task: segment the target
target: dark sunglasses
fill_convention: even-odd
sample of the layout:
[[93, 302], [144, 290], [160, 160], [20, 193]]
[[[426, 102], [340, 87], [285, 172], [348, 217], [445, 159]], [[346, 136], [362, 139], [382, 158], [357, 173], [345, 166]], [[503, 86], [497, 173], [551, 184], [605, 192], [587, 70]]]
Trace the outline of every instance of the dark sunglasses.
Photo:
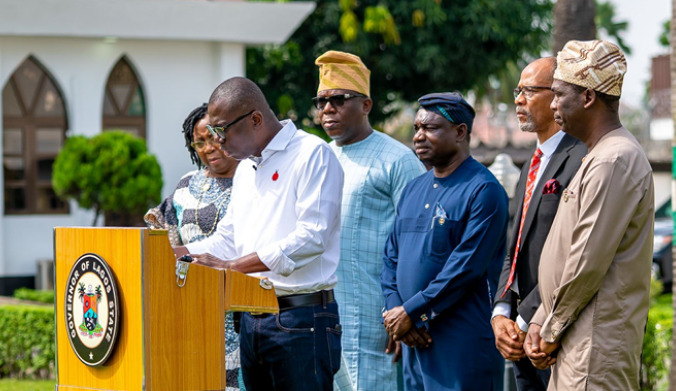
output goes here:
[[538, 89], [542, 89], [551, 90], [551, 87], [535, 86], [524, 86], [522, 87], [518, 87], [513, 90], [514, 98], [517, 99], [519, 95], [523, 93], [526, 98], [531, 98]]
[[365, 98], [365, 95], [353, 94], [340, 94], [327, 97], [317, 97], [311, 98], [316, 108], [321, 111], [325, 108], [327, 103], [331, 103], [332, 107], [341, 107], [344, 105], [345, 101], [354, 98]]
[[226, 130], [241, 120], [252, 114], [255, 110], [250, 111], [250, 112], [239, 117], [230, 123], [223, 126], [217, 126], [215, 127], [208, 124], [206, 126], [207, 130], [210, 132], [213, 137], [219, 137], [225, 139], [226, 135]]

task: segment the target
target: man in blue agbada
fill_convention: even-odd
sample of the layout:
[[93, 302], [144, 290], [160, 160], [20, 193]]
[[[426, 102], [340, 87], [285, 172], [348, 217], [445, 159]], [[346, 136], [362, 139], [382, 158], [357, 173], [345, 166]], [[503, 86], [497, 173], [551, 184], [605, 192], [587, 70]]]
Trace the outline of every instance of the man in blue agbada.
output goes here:
[[381, 281], [385, 301], [384, 326], [393, 339], [404, 341], [403, 364], [405, 390], [411, 390], [501, 390], [504, 361], [496, 349], [490, 322], [493, 298], [505, 254], [508, 217], [508, 198], [502, 186], [485, 167], [470, 156], [469, 139], [475, 112], [459, 93], [434, 93], [418, 99], [421, 106], [416, 116], [414, 142], [416, 155], [434, 169], [410, 182], [404, 190], [398, 205], [394, 228], [384, 249], [384, 264]]

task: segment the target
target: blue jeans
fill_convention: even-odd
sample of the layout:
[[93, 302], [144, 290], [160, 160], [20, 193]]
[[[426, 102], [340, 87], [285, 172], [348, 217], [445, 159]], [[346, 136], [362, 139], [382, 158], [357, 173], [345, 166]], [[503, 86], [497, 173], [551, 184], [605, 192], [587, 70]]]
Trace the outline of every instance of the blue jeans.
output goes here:
[[267, 314], [253, 316], [245, 312], [241, 319], [240, 343], [241, 367], [245, 385], [247, 390], [306, 391], [333, 391], [333, 377], [340, 368], [341, 358], [341, 327], [339, 323], [338, 307], [337, 302], [324, 305], [298, 307], [283, 311], [276, 315]]

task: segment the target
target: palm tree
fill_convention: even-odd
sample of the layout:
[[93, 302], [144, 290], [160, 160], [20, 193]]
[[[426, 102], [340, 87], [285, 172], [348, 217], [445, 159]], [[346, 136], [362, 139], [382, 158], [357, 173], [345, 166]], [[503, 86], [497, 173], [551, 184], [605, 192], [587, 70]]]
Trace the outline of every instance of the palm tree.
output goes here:
[[631, 48], [626, 45], [621, 34], [627, 30], [629, 23], [628, 21], [621, 21], [615, 20], [616, 14], [615, 5], [609, 1], [603, 2], [596, 1], [596, 11], [595, 22], [598, 36], [601, 32], [608, 38], [613, 38], [626, 55], [631, 55]]
[[595, 0], [558, 0], [554, 7], [554, 40], [552, 49], [554, 54], [560, 51], [569, 40], [591, 40], [596, 38], [596, 28], [595, 21], [596, 7]]
[[79, 295], [79, 299], [82, 301], [85, 294], [85, 287], [84, 283], [80, 282], [78, 290]]

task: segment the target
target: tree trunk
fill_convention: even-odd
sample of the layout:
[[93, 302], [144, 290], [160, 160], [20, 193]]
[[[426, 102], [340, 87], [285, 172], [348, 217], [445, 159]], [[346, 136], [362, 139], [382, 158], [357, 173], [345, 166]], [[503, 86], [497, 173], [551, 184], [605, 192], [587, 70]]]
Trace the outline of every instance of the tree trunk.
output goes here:
[[[672, 0], [672, 12], [670, 28], [670, 43], [671, 53], [670, 57], [671, 79], [671, 115], [674, 120], [674, 137], [672, 142], [673, 150], [673, 156], [676, 156], [676, 11], [676, 0]], [[672, 357], [669, 375], [669, 390], [676, 390], [676, 333], [672, 333]], [[676, 175], [676, 165], [672, 165], [672, 206], [676, 200], [676, 185], [675, 181]], [[672, 265], [676, 271], [676, 257], [673, 256], [676, 254], [676, 245], [672, 249], [672, 256], [674, 259]], [[674, 311], [674, 320], [676, 320], [676, 294], [674, 294], [672, 299]], [[676, 212], [673, 216], [676, 217]], [[676, 284], [673, 286], [676, 288]]]
[[95, 214], [94, 219], [92, 225], [92, 227], [96, 227], [97, 226], [97, 222], [99, 217], [101, 213], [101, 211], [97, 205], [95, 208]]
[[143, 215], [138, 215], [126, 212], [116, 212], [104, 211], [105, 224], [103, 224], [107, 227], [147, 227], [143, 219]]
[[596, 9], [595, 4], [595, 0], [558, 0], [555, 5], [554, 10], [554, 40], [552, 49], [555, 54], [562, 49], [567, 42], [571, 40], [593, 40], [596, 36], [595, 15]]

